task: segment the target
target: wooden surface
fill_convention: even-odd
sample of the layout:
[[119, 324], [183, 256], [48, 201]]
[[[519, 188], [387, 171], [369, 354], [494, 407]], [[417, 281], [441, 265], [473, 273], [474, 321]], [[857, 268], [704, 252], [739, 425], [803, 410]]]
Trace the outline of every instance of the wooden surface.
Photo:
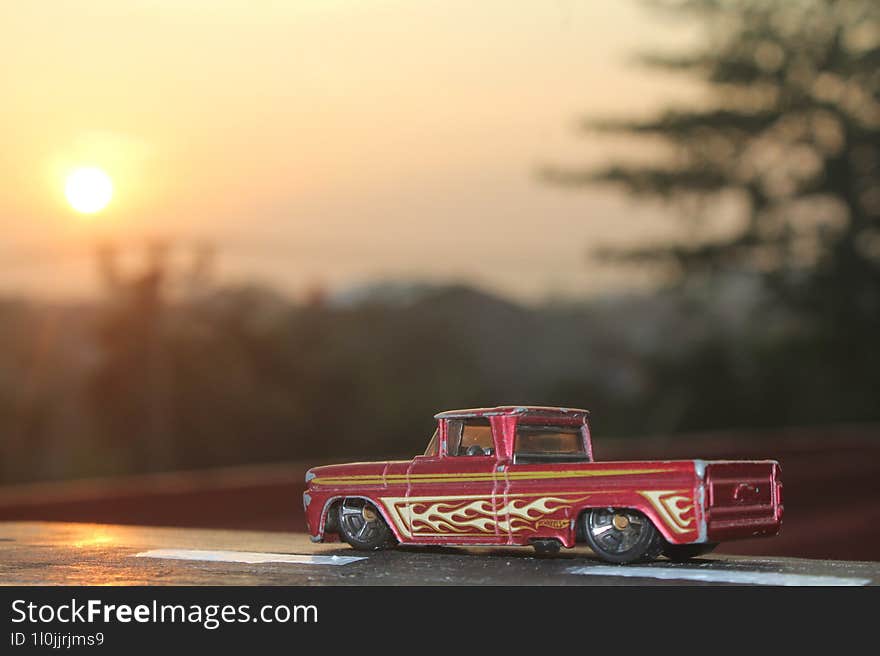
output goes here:
[[609, 566], [595, 559], [587, 549], [565, 550], [555, 557], [537, 558], [530, 548], [401, 548], [380, 552], [359, 553], [342, 544], [314, 545], [302, 534], [294, 533], [162, 528], [88, 524], [9, 522], [0, 524], [0, 582], [7, 585], [470, 585], [705, 585], [732, 584], [767, 585], [875, 585], [880, 583], [880, 563], [712, 555], [680, 566], [664, 560], [640, 566]]

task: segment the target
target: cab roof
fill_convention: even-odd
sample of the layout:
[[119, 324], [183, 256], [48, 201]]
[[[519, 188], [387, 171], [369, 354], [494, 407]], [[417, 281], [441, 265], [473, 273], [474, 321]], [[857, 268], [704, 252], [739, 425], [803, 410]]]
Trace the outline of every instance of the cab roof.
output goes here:
[[435, 415], [436, 419], [462, 418], [473, 417], [483, 417], [499, 415], [535, 415], [565, 417], [586, 417], [590, 414], [588, 410], [575, 408], [543, 406], [506, 405], [502, 406], [478, 408], [444, 411]]

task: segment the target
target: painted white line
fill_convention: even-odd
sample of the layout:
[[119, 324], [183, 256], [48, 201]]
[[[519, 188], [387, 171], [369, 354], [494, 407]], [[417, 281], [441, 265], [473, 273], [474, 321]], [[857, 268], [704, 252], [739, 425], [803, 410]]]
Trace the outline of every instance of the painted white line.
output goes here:
[[313, 565], [327, 565], [340, 566], [366, 559], [366, 557], [358, 556], [312, 555], [213, 550], [158, 549], [135, 554], [135, 557], [186, 560], [247, 563], [287, 563]]
[[669, 567], [609, 566], [596, 565], [570, 568], [569, 573], [578, 575], [611, 576], [639, 578], [651, 578], [669, 580], [686, 580], [723, 583], [780, 586], [863, 586], [871, 583], [871, 579], [829, 576], [792, 574], [768, 572]]

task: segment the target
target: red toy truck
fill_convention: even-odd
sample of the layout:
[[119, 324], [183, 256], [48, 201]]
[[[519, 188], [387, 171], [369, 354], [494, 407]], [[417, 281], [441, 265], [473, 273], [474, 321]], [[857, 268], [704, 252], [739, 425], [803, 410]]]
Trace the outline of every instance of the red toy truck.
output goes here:
[[617, 564], [654, 559], [661, 554], [680, 561], [708, 552], [720, 541], [778, 534], [783, 512], [779, 464], [774, 461], [660, 461], [598, 462], [594, 461], [587, 410], [553, 407], [507, 406], [444, 412], [436, 415], [438, 426], [424, 454], [405, 461], [342, 464], [317, 467], [307, 471], [304, 501], [310, 535], [314, 542], [346, 540], [353, 548], [375, 550], [399, 544], [444, 545], [531, 545], [540, 553], [551, 553], [584, 541], [598, 557]]

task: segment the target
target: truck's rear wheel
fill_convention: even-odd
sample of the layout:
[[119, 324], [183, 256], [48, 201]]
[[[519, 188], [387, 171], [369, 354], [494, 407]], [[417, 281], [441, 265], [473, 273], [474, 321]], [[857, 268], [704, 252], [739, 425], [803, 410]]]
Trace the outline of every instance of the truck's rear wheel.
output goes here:
[[664, 542], [662, 536], [647, 517], [636, 510], [621, 508], [596, 508], [583, 514], [584, 532], [588, 544], [595, 554], [604, 560], [618, 564], [622, 564], [655, 559], [661, 552]]
[[709, 553], [717, 547], [717, 544], [713, 543], [679, 544], [672, 544], [666, 543], [663, 548], [662, 554], [674, 562], [684, 562], [690, 559]]
[[338, 520], [340, 532], [344, 540], [354, 548], [364, 550], [377, 550], [389, 547], [394, 544], [394, 536], [378, 511], [370, 502], [359, 498], [345, 498], [339, 508]]

